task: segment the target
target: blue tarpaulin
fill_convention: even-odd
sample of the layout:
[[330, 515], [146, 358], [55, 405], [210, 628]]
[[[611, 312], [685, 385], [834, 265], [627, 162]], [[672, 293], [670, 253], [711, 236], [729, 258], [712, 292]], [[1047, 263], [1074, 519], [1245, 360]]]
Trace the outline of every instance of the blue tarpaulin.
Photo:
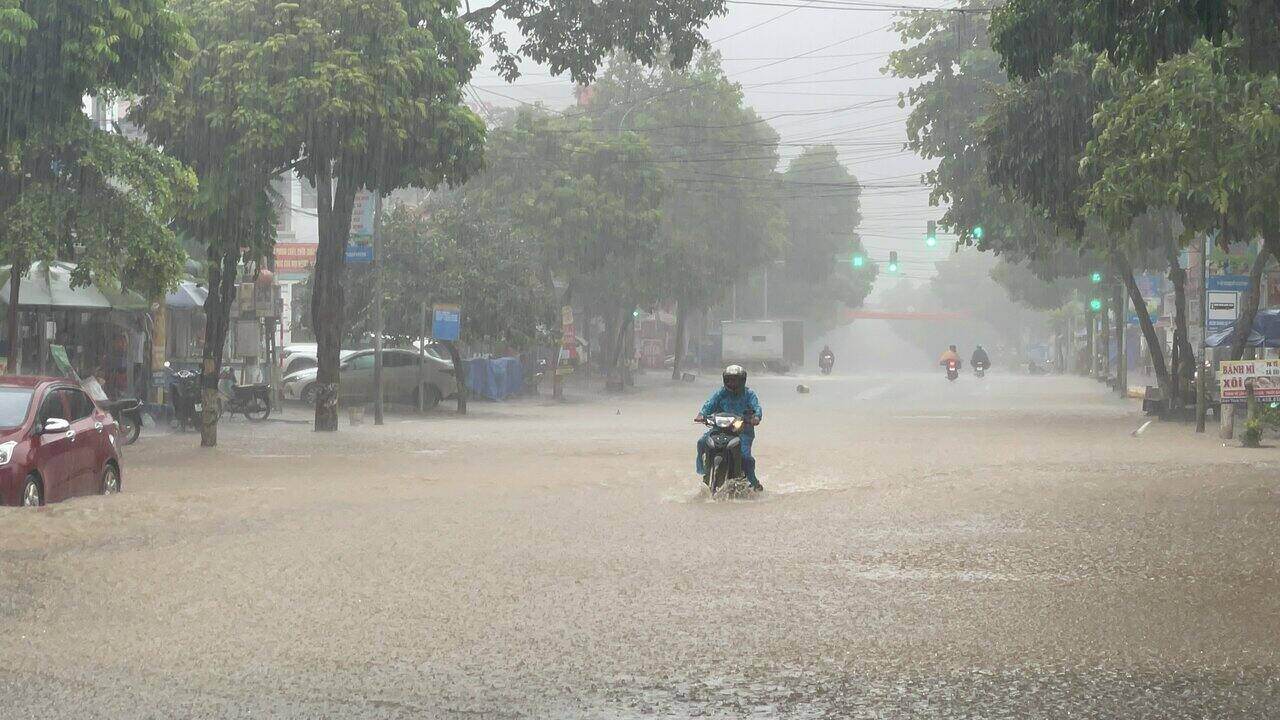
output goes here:
[[467, 386], [471, 394], [499, 402], [522, 391], [524, 376], [523, 367], [517, 358], [508, 357], [493, 359], [476, 359], [464, 361], [467, 374]]
[[[1280, 308], [1272, 308], [1258, 311], [1246, 344], [1249, 347], [1258, 347], [1275, 348], [1280, 347]], [[1207, 337], [1205, 343], [1209, 347], [1229, 346], [1236, 327], [1232, 327]]]

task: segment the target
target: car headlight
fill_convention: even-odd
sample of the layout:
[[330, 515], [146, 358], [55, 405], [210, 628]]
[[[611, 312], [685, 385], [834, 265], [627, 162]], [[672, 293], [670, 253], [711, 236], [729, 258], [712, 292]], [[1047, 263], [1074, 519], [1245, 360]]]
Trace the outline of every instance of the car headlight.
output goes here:
[[13, 453], [16, 447], [17, 443], [16, 441], [11, 441], [0, 444], [0, 466], [6, 465], [11, 461]]

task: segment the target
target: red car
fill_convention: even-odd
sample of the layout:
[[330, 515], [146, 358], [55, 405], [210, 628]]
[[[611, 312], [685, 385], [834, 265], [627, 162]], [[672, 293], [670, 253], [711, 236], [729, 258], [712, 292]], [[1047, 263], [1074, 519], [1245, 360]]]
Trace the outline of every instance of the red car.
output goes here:
[[121, 490], [121, 466], [118, 450], [118, 426], [110, 414], [101, 408], [77, 385], [63, 378], [33, 377], [0, 377], [0, 505], [38, 506], [80, 495], [113, 493]]

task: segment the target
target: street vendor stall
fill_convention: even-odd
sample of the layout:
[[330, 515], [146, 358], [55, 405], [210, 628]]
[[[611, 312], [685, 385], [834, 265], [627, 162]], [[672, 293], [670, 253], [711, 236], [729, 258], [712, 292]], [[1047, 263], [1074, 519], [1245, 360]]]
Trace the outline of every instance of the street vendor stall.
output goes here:
[[[51, 366], [50, 345], [64, 346], [70, 363], [84, 373], [103, 372], [110, 388], [120, 395], [133, 395], [142, 373], [148, 330], [145, 300], [136, 294], [93, 282], [78, 284], [75, 264], [67, 262], [35, 262], [20, 280], [18, 296], [20, 344], [15, 354], [4, 348], [5, 363], [13, 355], [18, 371], [47, 373]], [[11, 295], [10, 282], [6, 281], [0, 291], [0, 301], [7, 302]], [[11, 277], [6, 266], [5, 277]]]

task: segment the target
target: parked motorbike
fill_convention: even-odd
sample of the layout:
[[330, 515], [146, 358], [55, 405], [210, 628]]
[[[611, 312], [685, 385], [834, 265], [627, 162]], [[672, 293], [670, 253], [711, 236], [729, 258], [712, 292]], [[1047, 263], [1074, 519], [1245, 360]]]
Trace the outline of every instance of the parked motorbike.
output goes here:
[[958, 379], [959, 373], [959, 362], [955, 360], [946, 360], [946, 373], [948, 381], [954, 381]]
[[822, 374], [827, 375], [831, 374], [834, 362], [834, 356], [830, 354], [823, 354], [819, 359], [819, 364]]
[[202, 403], [200, 381], [200, 373], [186, 369], [175, 371], [169, 386], [170, 403], [173, 409], [174, 419], [180, 431], [185, 431], [199, 427], [201, 414], [203, 409]]
[[241, 414], [250, 422], [263, 422], [271, 415], [271, 386], [267, 384], [240, 385], [236, 383], [234, 372], [229, 368], [225, 368], [219, 384], [220, 414], [224, 412], [230, 415]]
[[718, 413], [703, 419], [702, 423], [712, 428], [702, 446], [704, 474], [703, 480], [713, 498], [718, 495], [743, 496], [750, 494], [750, 485], [743, 466], [740, 436], [747, 425], [747, 419], [726, 413]]
[[133, 444], [139, 437], [142, 425], [142, 402], [137, 399], [122, 399], [107, 403], [106, 408], [115, 419], [119, 427], [120, 438], [126, 446]]

